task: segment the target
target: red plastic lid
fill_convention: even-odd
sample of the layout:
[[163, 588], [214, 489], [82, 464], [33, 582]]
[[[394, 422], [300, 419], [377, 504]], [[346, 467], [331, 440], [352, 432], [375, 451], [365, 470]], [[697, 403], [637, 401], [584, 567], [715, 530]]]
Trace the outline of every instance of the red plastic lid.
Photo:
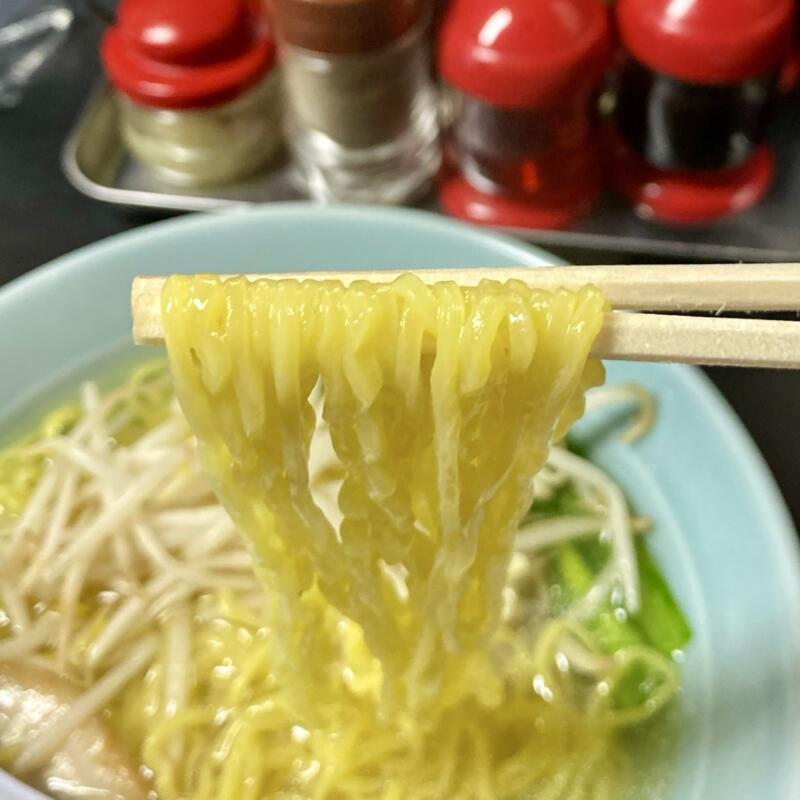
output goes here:
[[625, 47], [641, 62], [653, 69], [689, 82], [712, 84], [734, 83], [757, 76], [777, 67], [789, 51], [793, 34], [794, 0], [617, 0], [616, 17], [620, 36]]
[[700, 225], [744, 210], [759, 202], [771, 186], [774, 173], [774, 155], [767, 146], [762, 146], [744, 163], [736, 167], [718, 170], [661, 170], [647, 163], [618, 136], [610, 131], [608, 145], [612, 180], [617, 190], [632, 203], [637, 214], [644, 219], [679, 225]]
[[186, 108], [210, 106], [229, 100], [256, 83], [274, 63], [275, 51], [261, 0], [123, 0], [119, 6], [117, 22], [106, 32], [102, 44], [102, 58], [107, 75], [117, 89], [141, 104], [166, 108]]
[[492, 104], [505, 107], [543, 107], [557, 102], [563, 93], [600, 80], [607, 64], [610, 51], [610, 37], [607, 13], [603, 0], [452, 0], [444, 15], [439, 38], [439, 68], [445, 80], [461, 91]]
[[474, 186], [464, 177], [457, 175], [443, 179], [439, 188], [439, 201], [448, 214], [474, 223], [496, 227], [545, 229], [554, 230], [568, 228], [587, 214], [600, 193], [601, 185], [599, 174], [593, 172], [584, 183], [559, 196], [523, 198], [516, 196], [487, 193]]

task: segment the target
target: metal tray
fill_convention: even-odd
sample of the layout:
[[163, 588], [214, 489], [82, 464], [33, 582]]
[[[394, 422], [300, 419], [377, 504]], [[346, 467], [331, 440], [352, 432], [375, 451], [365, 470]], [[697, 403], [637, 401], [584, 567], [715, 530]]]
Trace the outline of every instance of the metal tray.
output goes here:
[[[625, 203], [610, 193], [599, 203], [596, 212], [573, 229], [562, 231], [523, 229], [503, 229], [528, 241], [565, 248], [598, 250], [695, 259], [780, 261], [800, 259], [800, 105], [796, 97], [784, 99], [772, 138], [778, 160], [777, 181], [768, 196], [758, 207], [708, 226], [693, 228], [672, 228], [640, 220]], [[93, 91], [84, 110], [64, 146], [62, 162], [65, 175], [80, 192], [108, 203], [172, 211], [219, 211], [265, 202], [302, 199], [305, 195], [288, 159], [283, 156], [270, 170], [248, 180], [220, 188], [201, 190], [183, 189], [161, 182], [127, 153], [119, 135], [116, 106], [110, 88], [103, 82]], [[422, 204], [433, 211], [439, 210], [433, 198]]]

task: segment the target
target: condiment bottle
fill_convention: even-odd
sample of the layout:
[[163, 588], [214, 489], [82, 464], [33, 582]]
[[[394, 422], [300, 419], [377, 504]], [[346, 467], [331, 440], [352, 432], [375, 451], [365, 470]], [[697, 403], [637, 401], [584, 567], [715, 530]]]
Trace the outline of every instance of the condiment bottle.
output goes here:
[[186, 0], [122, 0], [116, 23], [106, 32], [102, 45], [102, 57], [106, 73], [118, 93], [122, 136], [131, 152], [165, 179], [183, 185], [211, 185], [235, 180], [257, 171], [278, 149], [282, 136], [280, 83], [275, 68], [275, 47], [268, 28], [266, 10], [260, 0], [202, 0], [202, 4]]
[[617, 0], [616, 11], [617, 26], [625, 55], [618, 73], [611, 150], [614, 181], [642, 217], [675, 223], [702, 223], [756, 204], [769, 188], [774, 171], [772, 151], [762, 142], [779, 73], [792, 42], [794, 0]]
[[449, 142], [455, 172], [442, 182], [439, 201], [449, 213], [479, 223], [519, 227], [558, 228], [567, 226], [589, 210], [602, 185], [597, 146], [597, 98], [611, 50], [607, 12], [601, 0], [452, 0], [445, 12], [438, 47], [439, 69], [454, 97]]
[[272, 0], [271, 7], [278, 37], [287, 96], [287, 139], [312, 195], [317, 200], [401, 203], [423, 193], [439, 166], [437, 96], [430, 76], [427, 33], [431, 8], [422, 0]]

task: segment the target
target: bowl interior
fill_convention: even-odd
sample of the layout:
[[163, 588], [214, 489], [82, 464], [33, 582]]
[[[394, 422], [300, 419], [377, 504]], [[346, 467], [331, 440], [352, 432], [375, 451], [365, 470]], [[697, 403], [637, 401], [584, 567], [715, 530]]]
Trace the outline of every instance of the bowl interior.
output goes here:
[[[695, 638], [685, 654], [682, 718], [676, 766], [662, 795], [677, 800], [793, 800], [800, 795], [800, 763], [795, 760], [800, 738], [800, 576], [796, 538], [785, 507], [759, 455], [732, 412], [699, 371], [679, 366], [617, 363], [609, 366], [609, 381], [641, 381], [656, 395], [660, 413], [655, 431], [632, 447], [606, 437], [594, 449], [594, 457], [619, 479], [636, 507], [655, 521], [651, 546], [694, 625]], [[135, 351], [130, 342], [129, 290], [133, 275], [178, 272], [259, 272], [341, 268], [352, 269], [530, 265], [555, 263], [548, 253], [418, 212], [354, 208], [325, 209], [302, 204], [288, 204], [223, 216], [191, 217], [154, 225], [91, 246], [41, 268], [0, 291], [0, 442], [75, 388], [78, 381], [91, 376], [109, 382], [134, 360], [154, 357], [153, 349]], [[37, 796], [0, 772], [0, 796], [12, 799]], [[582, 423], [578, 433], [589, 436], [589, 425]]]

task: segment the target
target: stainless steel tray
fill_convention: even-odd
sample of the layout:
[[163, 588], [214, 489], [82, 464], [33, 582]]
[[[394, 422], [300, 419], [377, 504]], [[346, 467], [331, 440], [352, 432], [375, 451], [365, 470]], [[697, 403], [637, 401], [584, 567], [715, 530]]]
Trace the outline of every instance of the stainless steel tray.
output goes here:
[[[768, 197], [758, 207], [716, 223], [699, 228], [672, 228], [642, 221], [622, 201], [609, 193], [590, 217], [566, 232], [525, 229], [504, 229], [530, 242], [561, 247], [635, 253], [664, 257], [728, 260], [797, 260], [800, 254], [800, 103], [794, 98], [784, 100], [779, 123], [772, 138], [778, 161], [777, 180]], [[260, 203], [304, 198], [304, 193], [287, 158], [280, 159], [271, 170], [243, 182], [207, 190], [181, 189], [162, 182], [126, 153], [118, 131], [116, 106], [109, 88], [104, 82], [95, 89], [65, 144], [61, 160], [67, 178], [81, 192], [104, 202], [171, 211], [218, 211]], [[423, 205], [438, 212], [434, 199]]]

